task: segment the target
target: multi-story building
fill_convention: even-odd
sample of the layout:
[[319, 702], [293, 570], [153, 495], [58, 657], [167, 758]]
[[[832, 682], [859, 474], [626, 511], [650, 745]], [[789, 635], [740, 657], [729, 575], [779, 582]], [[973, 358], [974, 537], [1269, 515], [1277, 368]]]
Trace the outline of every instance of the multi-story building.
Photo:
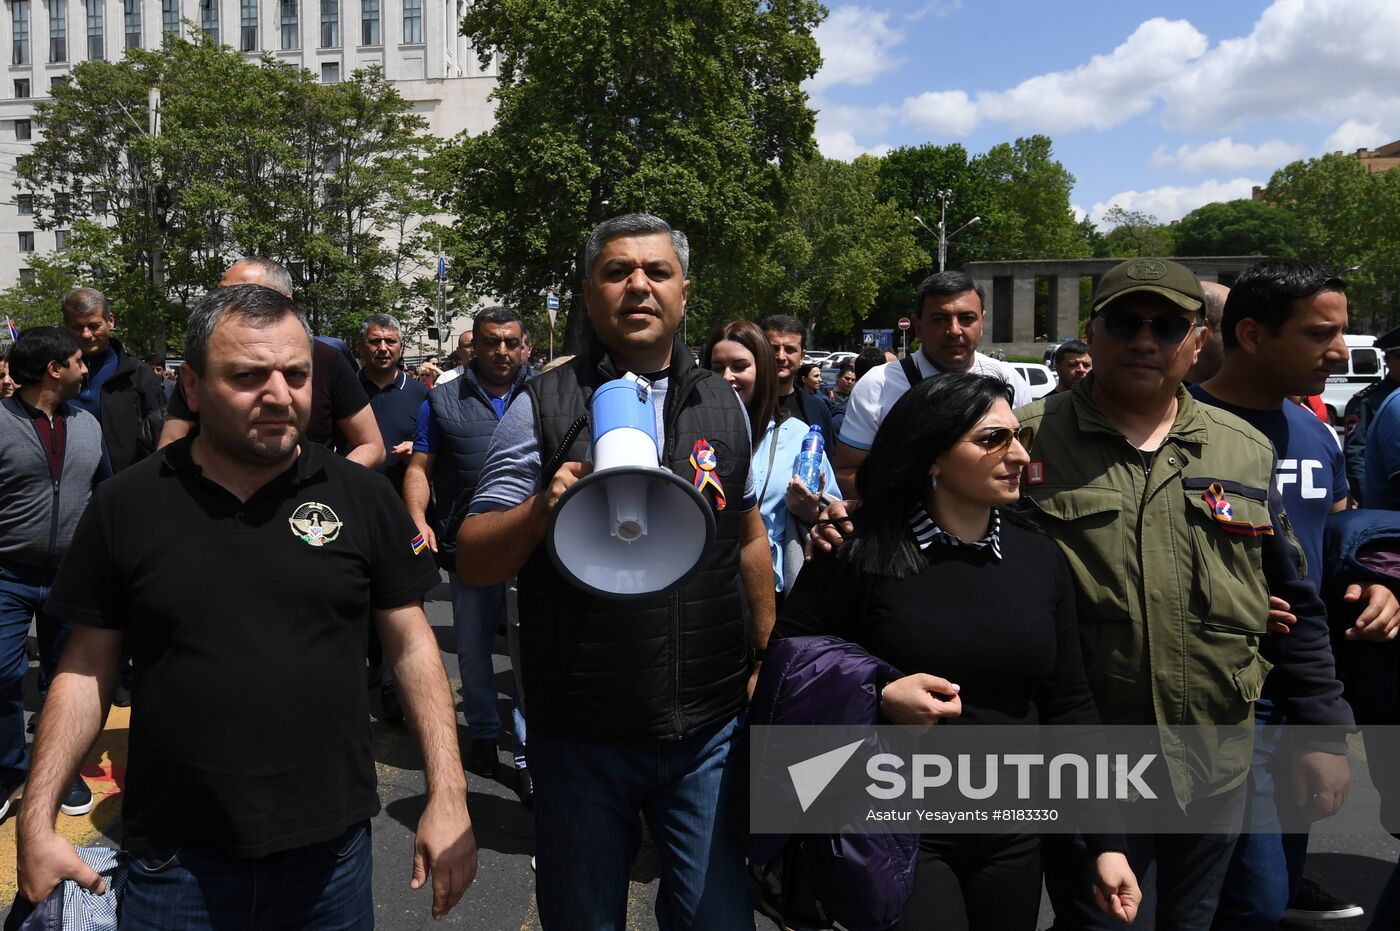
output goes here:
[[255, 61], [264, 51], [287, 63], [303, 67], [327, 83], [339, 81], [357, 69], [379, 64], [398, 90], [428, 122], [430, 132], [443, 137], [485, 131], [493, 123], [489, 94], [495, 85], [496, 67], [484, 68], [456, 27], [465, 13], [465, 0], [5, 0], [0, 26], [0, 54], [9, 66], [0, 88], [0, 288], [9, 287], [29, 272], [29, 257], [63, 247], [66, 230], [38, 230], [28, 198], [16, 190], [15, 161], [30, 149], [35, 135], [34, 106], [80, 62], [96, 59], [119, 61], [127, 48], [159, 48], [164, 34], [187, 28], [187, 22]]

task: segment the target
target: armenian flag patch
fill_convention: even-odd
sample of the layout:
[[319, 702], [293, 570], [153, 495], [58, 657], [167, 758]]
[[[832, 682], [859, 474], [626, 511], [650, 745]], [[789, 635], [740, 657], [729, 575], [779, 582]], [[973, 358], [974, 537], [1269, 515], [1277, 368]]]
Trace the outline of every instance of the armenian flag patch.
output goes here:
[[428, 543], [424, 534], [420, 532], [410, 543], [412, 550], [415, 555], [420, 554], [428, 548]]

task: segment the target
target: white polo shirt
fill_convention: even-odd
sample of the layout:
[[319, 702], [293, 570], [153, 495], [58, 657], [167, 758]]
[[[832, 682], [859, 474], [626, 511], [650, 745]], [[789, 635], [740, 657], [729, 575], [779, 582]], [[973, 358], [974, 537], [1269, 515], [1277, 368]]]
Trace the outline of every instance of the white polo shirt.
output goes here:
[[[900, 362], [894, 361], [871, 369], [855, 385], [847, 404], [845, 417], [839, 435], [839, 442], [856, 449], [869, 450], [881, 422], [895, 403], [910, 387]], [[1032, 400], [1029, 386], [1012, 366], [976, 352], [970, 373], [999, 377], [1014, 388], [1013, 409], [1029, 404]], [[919, 350], [912, 356], [919, 371], [926, 379], [941, 372]]]

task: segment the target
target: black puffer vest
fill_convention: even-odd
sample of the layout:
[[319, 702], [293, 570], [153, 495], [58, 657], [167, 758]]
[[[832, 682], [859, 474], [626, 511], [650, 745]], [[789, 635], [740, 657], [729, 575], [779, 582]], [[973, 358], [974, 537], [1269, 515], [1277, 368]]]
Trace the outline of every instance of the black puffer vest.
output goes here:
[[[749, 666], [746, 610], [741, 593], [739, 540], [744, 513], [740, 511], [751, 455], [749, 425], [726, 382], [696, 366], [692, 353], [676, 340], [663, 408], [664, 438], [662, 464], [690, 481], [696, 471], [688, 462], [695, 442], [704, 437], [714, 449], [729, 507], [715, 512], [717, 536], [696, 573], [677, 589], [653, 598], [621, 601], [594, 596], [570, 585], [556, 570], [544, 545], [538, 546], [518, 575], [523, 676], [531, 731], [563, 737], [593, 739], [684, 738], [730, 718], [743, 709]], [[586, 353], [567, 365], [534, 379], [526, 387], [533, 400], [542, 463], [550, 463], [572, 425], [585, 414], [595, 388], [618, 375], [605, 357]], [[569, 447], [564, 462], [588, 459], [592, 433], [585, 427]]]

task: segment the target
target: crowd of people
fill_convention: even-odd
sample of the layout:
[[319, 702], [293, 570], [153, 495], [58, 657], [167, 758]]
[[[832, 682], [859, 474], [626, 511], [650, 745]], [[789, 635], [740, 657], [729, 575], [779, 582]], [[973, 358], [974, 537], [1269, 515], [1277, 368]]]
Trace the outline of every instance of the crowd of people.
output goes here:
[[[1037, 402], [1016, 369], [980, 351], [985, 295], [967, 274], [941, 271], [921, 283], [911, 317], [918, 348], [903, 360], [871, 348], [839, 367], [832, 389], [804, 359], [807, 326], [788, 315], [721, 322], [696, 357], [678, 335], [689, 292], [689, 241], [660, 218], [638, 213], [604, 221], [582, 245], [586, 346], [536, 372], [525, 321], [507, 306], [481, 309], [446, 364], [406, 368], [401, 323], [386, 313], [366, 318], [349, 357], [307, 329], [285, 268], [261, 258], [240, 259], [190, 313], [178, 379], [170, 385], [113, 337], [115, 313], [100, 292], [79, 288], [63, 301], [63, 326], [26, 329], [0, 373], [0, 818], [23, 792], [18, 825], [21, 897], [40, 904], [66, 879], [95, 892], [107, 882], [54, 829], [57, 815], [90, 812], [93, 795], [77, 771], [114, 701], [133, 706], [124, 801], [121, 927], [371, 927], [369, 819], [378, 811], [367, 716], [407, 721], [423, 747], [428, 798], [414, 844], [413, 887], [431, 884], [435, 917], [454, 907], [478, 868], [465, 773], [509, 784], [535, 816], [536, 903], [546, 929], [623, 928], [629, 875], [647, 823], [661, 863], [655, 918], [661, 928], [752, 929], [755, 901], [746, 858], [745, 712], [772, 642], [834, 635], [902, 673], [868, 685], [879, 698], [871, 724], [1250, 725], [1255, 739], [1166, 769], [1180, 810], [1223, 826], [1211, 834], [923, 834], [900, 928], [1034, 929], [1044, 882], [1060, 928], [1273, 929], [1284, 915], [1354, 915], [1359, 909], [1304, 879], [1309, 823], [1337, 812], [1348, 794], [1347, 733], [1400, 721], [1399, 603], [1388, 584], [1331, 558], [1337, 533], [1400, 532], [1400, 406], [1385, 387], [1358, 394], [1346, 444], [1294, 399], [1315, 395], [1346, 351], [1346, 281], [1306, 261], [1261, 262], [1225, 289], [1166, 259], [1130, 259], [1100, 279], [1083, 336], [1055, 348], [1056, 390]], [[714, 517], [714, 541], [677, 589], [623, 600], [577, 586], [548, 553], [551, 510], [591, 469], [590, 398], [604, 383], [630, 373], [650, 386], [661, 466], [693, 483]], [[467, 747], [459, 747], [454, 703], [421, 602], [448, 573]], [[31, 756], [21, 700], [30, 625], [38, 632], [42, 710]], [[492, 649], [504, 627], [515, 669], [510, 721], [501, 721]], [[1400, 766], [1381, 751], [1367, 755], [1386, 815], [1395, 815]], [[1400, 879], [1391, 877], [1371, 917], [1376, 930], [1400, 927]], [[825, 440], [814, 486], [794, 466], [816, 432]], [[1321, 726], [1312, 742], [1281, 742], [1283, 724]], [[1400, 330], [1378, 341], [1400, 373]]]

